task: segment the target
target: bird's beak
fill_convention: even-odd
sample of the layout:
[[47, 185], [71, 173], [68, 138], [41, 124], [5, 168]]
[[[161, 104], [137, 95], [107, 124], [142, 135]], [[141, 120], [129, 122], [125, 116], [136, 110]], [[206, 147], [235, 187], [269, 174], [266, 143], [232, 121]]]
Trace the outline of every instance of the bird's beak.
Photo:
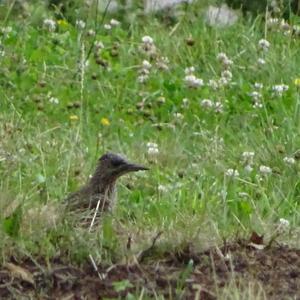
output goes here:
[[126, 170], [128, 172], [134, 172], [144, 170], [148, 170], [150, 169], [146, 167], [138, 164], [130, 163], [128, 163], [124, 165], [124, 170]]

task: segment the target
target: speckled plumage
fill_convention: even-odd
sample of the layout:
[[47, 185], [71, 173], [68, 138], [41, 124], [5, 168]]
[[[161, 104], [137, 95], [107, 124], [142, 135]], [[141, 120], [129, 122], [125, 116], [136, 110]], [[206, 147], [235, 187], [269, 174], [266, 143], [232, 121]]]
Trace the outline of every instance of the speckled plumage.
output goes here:
[[130, 172], [133, 172], [141, 170], [149, 170], [146, 167], [128, 162], [128, 161], [119, 155], [111, 153], [107, 153], [99, 158], [95, 172], [88, 182], [80, 189], [76, 192], [70, 194], [66, 200], [68, 211], [94, 211], [100, 199], [100, 203], [98, 211], [100, 213], [112, 210], [116, 202], [116, 182], [119, 177]]

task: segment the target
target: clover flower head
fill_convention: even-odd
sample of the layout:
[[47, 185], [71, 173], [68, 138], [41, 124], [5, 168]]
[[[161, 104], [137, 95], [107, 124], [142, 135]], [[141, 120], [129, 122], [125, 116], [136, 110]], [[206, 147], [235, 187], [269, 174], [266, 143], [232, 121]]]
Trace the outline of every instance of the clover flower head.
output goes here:
[[295, 164], [296, 161], [295, 160], [293, 157], [284, 157], [283, 160], [286, 164], [291, 165]]
[[268, 50], [270, 46], [270, 42], [265, 39], [260, 39], [258, 43], [259, 48], [265, 51], [269, 51]]
[[230, 168], [231, 169], [227, 169], [225, 173], [226, 176], [231, 177], [238, 177], [239, 175], [239, 174], [238, 170]]
[[271, 174], [272, 173], [272, 169], [271, 168], [267, 166], [261, 165], [259, 168], [260, 173], [264, 174], [265, 175]]
[[203, 86], [204, 84], [203, 80], [200, 78], [198, 78], [194, 75], [186, 75], [184, 79], [184, 80], [186, 84], [189, 88], [197, 88]]
[[44, 27], [49, 31], [51, 32], [55, 31], [56, 27], [56, 22], [54, 20], [50, 19], [45, 19], [43, 22]]

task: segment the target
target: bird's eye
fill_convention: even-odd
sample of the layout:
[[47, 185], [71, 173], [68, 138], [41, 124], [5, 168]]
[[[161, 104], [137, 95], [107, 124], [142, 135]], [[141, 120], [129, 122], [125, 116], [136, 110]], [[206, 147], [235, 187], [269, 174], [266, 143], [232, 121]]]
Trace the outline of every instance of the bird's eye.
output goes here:
[[112, 161], [111, 162], [112, 166], [117, 167], [123, 164], [123, 161], [121, 160], [114, 160]]

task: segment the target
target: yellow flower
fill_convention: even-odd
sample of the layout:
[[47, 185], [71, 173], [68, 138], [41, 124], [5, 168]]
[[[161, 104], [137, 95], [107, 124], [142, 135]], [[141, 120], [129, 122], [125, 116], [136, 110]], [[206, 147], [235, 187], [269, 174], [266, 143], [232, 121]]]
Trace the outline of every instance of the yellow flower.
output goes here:
[[72, 121], [76, 121], [80, 119], [79, 118], [77, 115], [70, 115], [69, 119]]
[[109, 126], [110, 124], [110, 122], [108, 118], [102, 118], [101, 120], [101, 124], [104, 126]]
[[66, 27], [68, 26], [68, 22], [64, 19], [61, 19], [57, 21], [57, 23], [59, 26]]
[[300, 78], [296, 78], [294, 81], [294, 83], [296, 86], [300, 86]]

